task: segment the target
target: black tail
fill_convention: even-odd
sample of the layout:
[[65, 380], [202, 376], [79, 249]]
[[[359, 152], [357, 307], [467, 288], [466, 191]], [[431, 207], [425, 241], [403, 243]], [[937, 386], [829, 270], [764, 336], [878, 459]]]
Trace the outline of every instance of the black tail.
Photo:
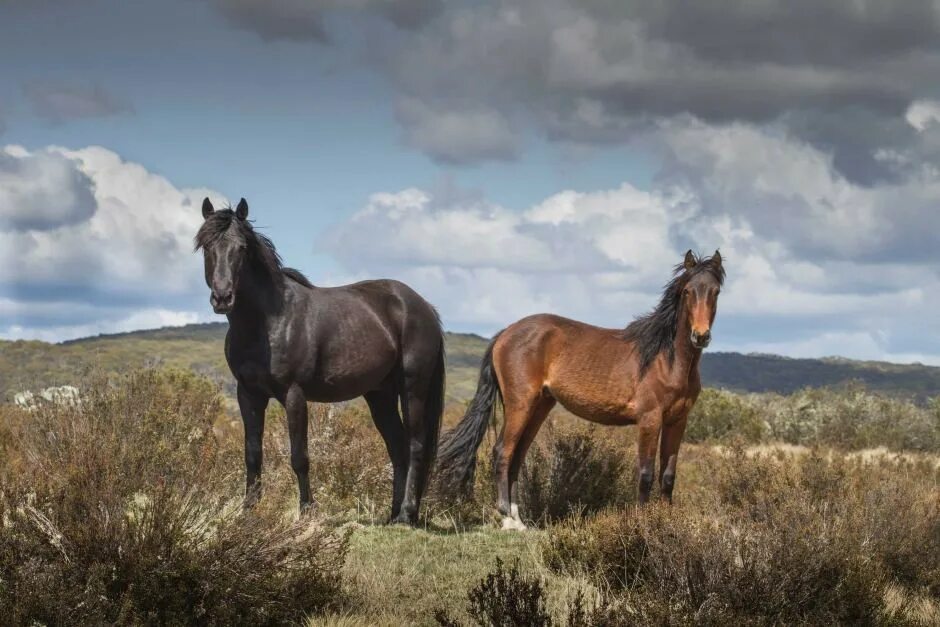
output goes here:
[[492, 418], [497, 397], [501, 394], [493, 366], [492, 351], [499, 334], [497, 334], [490, 343], [485, 353], [480, 371], [477, 390], [464, 416], [457, 426], [443, 437], [438, 458], [437, 471], [437, 480], [444, 494], [466, 495], [472, 492], [477, 457], [476, 452], [483, 440], [488, 426]]
[[427, 453], [427, 468], [429, 472], [432, 467], [439, 442], [445, 398], [446, 377], [445, 370], [445, 349], [444, 338], [442, 333], [440, 347], [433, 377], [429, 388], [425, 406], [426, 425], [425, 436], [425, 449]]

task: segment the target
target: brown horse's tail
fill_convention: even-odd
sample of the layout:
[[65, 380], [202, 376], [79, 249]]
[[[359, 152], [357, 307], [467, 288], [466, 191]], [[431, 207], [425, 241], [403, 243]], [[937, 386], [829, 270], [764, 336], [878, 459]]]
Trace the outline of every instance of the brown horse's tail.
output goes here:
[[464, 416], [457, 426], [443, 437], [438, 455], [437, 470], [437, 482], [443, 494], [469, 495], [472, 491], [477, 458], [476, 452], [485, 436], [486, 430], [492, 419], [497, 398], [501, 393], [494, 369], [492, 354], [494, 345], [500, 334], [496, 334], [486, 350], [480, 370], [477, 390]]

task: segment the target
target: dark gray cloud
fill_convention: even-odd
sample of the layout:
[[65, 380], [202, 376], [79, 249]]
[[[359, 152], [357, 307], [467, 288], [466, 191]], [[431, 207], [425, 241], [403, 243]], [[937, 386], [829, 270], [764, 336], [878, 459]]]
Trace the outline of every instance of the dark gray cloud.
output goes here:
[[461, 108], [488, 107], [500, 111], [505, 119], [516, 120], [515, 133], [523, 133], [531, 120], [551, 139], [581, 143], [605, 143], [628, 140], [652, 119], [690, 114], [714, 124], [741, 120], [759, 124], [782, 122], [791, 133], [835, 153], [837, 168], [855, 181], [869, 182], [894, 176], [890, 166], [874, 157], [879, 148], [903, 149], [917, 138], [902, 116], [913, 101], [930, 96], [934, 84], [923, 77], [940, 73], [940, 32], [937, 3], [798, 2], [799, 6], [781, 2], [754, 3], [605, 2], [523, 1], [485, 4], [451, 10], [404, 43], [387, 65], [401, 91], [410, 99]]
[[132, 112], [133, 108], [130, 103], [112, 94], [98, 84], [42, 81], [35, 81], [23, 85], [23, 91], [34, 113], [38, 116], [56, 125], [74, 119], [94, 118]]
[[391, 78], [398, 92], [397, 118], [409, 143], [438, 161], [461, 164], [512, 157], [521, 137], [533, 128], [551, 140], [584, 144], [628, 142], [658, 119], [689, 114], [713, 124], [743, 121], [761, 125], [774, 124], [834, 155], [836, 167], [851, 180], [865, 184], [897, 179], [900, 163], [882, 159], [885, 150], [936, 159], [903, 117], [913, 101], [939, 97], [935, 79], [940, 73], [940, 4], [935, 0], [890, 3], [873, 0], [792, 0], [689, 2], [674, 0], [491, 0], [476, 2], [382, 2], [378, 0], [279, 0], [266, 4], [241, 0], [216, 0], [216, 5], [231, 19], [267, 38], [324, 39], [329, 35], [326, 15], [343, 8], [382, 14], [413, 30], [404, 34], [388, 28], [369, 40], [375, 61]]
[[324, 42], [330, 40], [326, 22], [332, 13], [357, 13], [380, 16], [402, 29], [411, 30], [422, 26], [438, 12], [442, 5], [442, 0], [273, 0], [265, 2], [257, 0], [209, 0], [232, 25], [256, 33], [265, 40], [317, 41]]
[[878, 0], [764, 0], [756, 3], [745, 0], [724, 0], [691, 3], [680, 0], [608, 0], [585, 3], [601, 19], [631, 18], [643, 23], [651, 38], [666, 41], [689, 48], [697, 57], [722, 63], [770, 63], [788, 65], [856, 66], [862, 63], [940, 48], [940, 12], [935, 0], [907, 0], [903, 2], [885, 2]]
[[487, 160], [510, 160], [516, 156], [518, 149], [516, 138], [507, 119], [498, 111], [490, 109], [466, 110], [457, 110], [449, 108], [437, 109], [421, 101], [404, 99], [397, 105], [396, 116], [405, 130], [405, 141], [439, 162], [458, 165]]

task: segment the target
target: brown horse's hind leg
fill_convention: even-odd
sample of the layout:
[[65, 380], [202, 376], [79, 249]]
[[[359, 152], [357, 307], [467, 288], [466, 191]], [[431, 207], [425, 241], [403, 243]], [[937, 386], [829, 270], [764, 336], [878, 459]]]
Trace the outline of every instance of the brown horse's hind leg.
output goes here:
[[493, 463], [497, 489], [497, 509], [504, 518], [504, 528], [517, 528], [521, 527], [513, 516], [511, 493], [512, 484], [510, 472], [514, 458], [528, 428], [534, 418], [541, 399], [539, 390], [534, 390], [523, 398], [505, 399], [505, 418], [502, 433], [494, 448]]
[[531, 445], [549, 413], [556, 403], [555, 399], [547, 395], [541, 397], [532, 410], [522, 436], [519, 440], [513, 453], [509, 468], [510, 516], [518, 522], [522, 523], [518, 510], [518, 502], [517, 491], [518, 479], [527, 453]]
[[662, 418], [659, 413], [645, 415], [639, 422], [638, 447], [638, 498], [640, 505], [648, 502], [654, 479], [655, 469], [655, 459], [662, 426]]
[[671, 424], [663, 426], [660, 447], [660, 483], [661, 497], [671, 503], [675, 481], [678, 452], [687, 422], [687, 416]]

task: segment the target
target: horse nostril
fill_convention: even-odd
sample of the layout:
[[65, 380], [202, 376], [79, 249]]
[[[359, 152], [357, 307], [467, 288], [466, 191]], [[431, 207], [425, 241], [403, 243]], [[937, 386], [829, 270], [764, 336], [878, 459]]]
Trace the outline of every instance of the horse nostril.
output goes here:
[[709, 342], [711, 338], [711, 334], [710, 331], [706, 331], [700, 336], [700, 340], [704, 342]]

